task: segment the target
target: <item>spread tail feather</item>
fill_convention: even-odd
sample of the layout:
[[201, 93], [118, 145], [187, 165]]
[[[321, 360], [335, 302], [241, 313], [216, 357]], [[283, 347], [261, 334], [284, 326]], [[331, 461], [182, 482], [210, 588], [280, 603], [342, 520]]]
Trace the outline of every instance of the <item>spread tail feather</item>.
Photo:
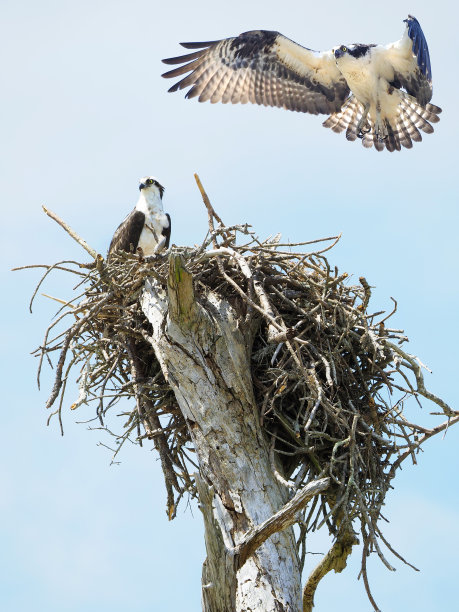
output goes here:
[[431, 104], [421, 105], [411, 96], [405, 92], [399, 90], [400, 102], [397, 108], [397, 114], [394, 119], [383, 118], [376, 124], [373, 116], [369, 113], [366, 121], [368, 130], [363, 133], [358, 134], [358, 126], [364, 111], [363, 105], [352, 94], [346, 101], [340, 111], [333, 113], [322, 125], [331, 128], [334, 132], [340, 133], [346, 129], [346, 138], [351, 141], [361, 138], [363, 146], [367, 148], [374, 146], [377, 151], [381, 151], [385, 148], [390, 152], [401, 149], [401, 147], [412, 148], [414, 142], [420, 142], [422, 138], [420, 130], [426, 133], [431, 133], [435, 130], [430, 123], [437, 123], [440, 119], [441, 108]]

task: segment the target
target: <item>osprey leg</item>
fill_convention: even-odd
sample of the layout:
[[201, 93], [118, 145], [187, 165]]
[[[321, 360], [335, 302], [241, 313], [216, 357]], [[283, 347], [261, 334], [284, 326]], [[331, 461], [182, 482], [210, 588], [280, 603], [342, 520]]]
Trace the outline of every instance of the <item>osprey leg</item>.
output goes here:
[[385, 123], [386, 122], [382, 119], [380, 109], [379, 111], [377, 107], [376, 115], [375, 128], [375, 132], [379, 140], [383, 140], [388, 137], [388, 132]]
[[359, 138], [363, 138], [366, 133], [368, 133], [371, 129], [370, 125], [367, 119], [368, 114], [370, 106], [368, 102], [364, 107], [362, 115], [357, 125], [356, 131]]

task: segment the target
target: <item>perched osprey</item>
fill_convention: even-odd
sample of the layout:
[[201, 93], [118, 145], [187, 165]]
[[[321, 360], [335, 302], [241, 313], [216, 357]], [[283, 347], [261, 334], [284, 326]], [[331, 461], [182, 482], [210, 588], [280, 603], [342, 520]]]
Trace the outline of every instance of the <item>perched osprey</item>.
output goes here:
[[152, 255], [169, 246], [171, 227], [171, 220], [169, 214], [163, 212], [162, 198], [165, 188], [153, 177], [143, 177], [139, 183], [140, 197], [134, 209], [119, 226], [115, 232], [109, 248], [109, 255], [115, 251], [122, 250], [129, 252], [135, 252], [140, 247], [145, 256]]
[[351, 141], [361, 138], [364, 146], [391, 151], [412, 147], [412, 141], [422, 141], [420, 130], [426, 133], [434, 132], [431, 124], [439, 121], [440, 108], [429, 103], [432, 96], [432, 74], [427, 43], [420, 25], [415, 17], [407, 16], [405, 32], [399, 41], [387, 45], [363, 44], [342, 45], [327, 51], [317, 52], [301, 46], [277, 32], [260, 30], [250, 31], [233, 38], [204, 43], [181, 43], [184, 48], [201, 50], [182, 56], [162, 60], [167, 64], [185, 64], [161, 75], [167, 79], [190, 73], [171, 87], [170, 92], [189, 87], [187, 98], [198, 96], [199, 101], [242, 103], [248, 102], [315, 114], [331, 114], [323, 124], [338, 133], [346, 130], [346, 138]]

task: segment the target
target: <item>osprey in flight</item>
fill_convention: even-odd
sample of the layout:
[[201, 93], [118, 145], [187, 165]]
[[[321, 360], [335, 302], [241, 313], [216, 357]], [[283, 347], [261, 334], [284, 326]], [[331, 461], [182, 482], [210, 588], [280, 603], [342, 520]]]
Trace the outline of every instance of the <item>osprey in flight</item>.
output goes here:
[[387, 45], [365, 44], [342, 45], [327, 51], [317, 52], [301, 46], [277, 32], [257, 30], [219, 41], [196, 43], [181, 43], [186, 49], [201, 49], [186, 55], [162, 60], [167, 64], [183, 64], [161, 76], [170, 78], [187, 75], [169, 89], [170, 93], [191, 86], [186, 98], [198, 97], [199, 102], [253, 103], [315, 114], [331, 114], [323, 124], [338, 133], [346, 130], [347, 139], [353, 141], [359, 137], [366, 148], [374, 145], [378, 152], [386, 148], [389, 152], [412, 147], [412, 141], [422, 141], [420, 130], [426, 133], [433, 133], [432, 123], [439, 122], [440, 108], [429, 103], [432, 96], [432, 74], [427, 43], [417, 18], [408, 15], [405, 32], [399, 41]]
[[153, 177], [143, 177], [139, 183], [140, 197], [134, 209], [119, 226], [115, 232], [109, 248], [109, 255], [115, 251], [122, 250], [129, 252], [135, 252], [140, 247], [145, 256], [156, 254], [164, 248], [168, 248], [170, 240], [171, 226], [171, 220], [169, 214], [163, 212], [162, 198], [165, 188]]

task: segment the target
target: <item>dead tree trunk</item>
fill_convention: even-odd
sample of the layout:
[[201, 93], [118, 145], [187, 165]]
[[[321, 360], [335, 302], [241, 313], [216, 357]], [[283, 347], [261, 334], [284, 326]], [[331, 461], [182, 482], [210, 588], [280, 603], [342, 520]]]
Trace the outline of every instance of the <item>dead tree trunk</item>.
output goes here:
[[268, 448], [260, 426], [252, 389], [250, 358], [253, 331], [250, 327], [242, 328], [229, 303], [211, 294], [197, 303], [194, 295], [191, 275], [185, 270], [180, 256], [171, 256], [167, 294], [154, 281], [147, 284], [142, 303], [143, 310], [153, 328], [152, 345], [168, 382], [173, 389], [187, 422], [199, 460], [201, 474], [198, 478], [199, 497], [204, 516], [207, 557], [203, 567], [202, 592], [203, 610], [211, 612], [238, 610], [264, 611], [298, 611], [301, 607], [301, 576], [292, 527], [274, 535], [257, 549], [241, 568], [241, 556], [234, 553], [243, 536], [250, 530], [275, 514], [287, 501], [286, 491], [276, 479], [271, 466]]

